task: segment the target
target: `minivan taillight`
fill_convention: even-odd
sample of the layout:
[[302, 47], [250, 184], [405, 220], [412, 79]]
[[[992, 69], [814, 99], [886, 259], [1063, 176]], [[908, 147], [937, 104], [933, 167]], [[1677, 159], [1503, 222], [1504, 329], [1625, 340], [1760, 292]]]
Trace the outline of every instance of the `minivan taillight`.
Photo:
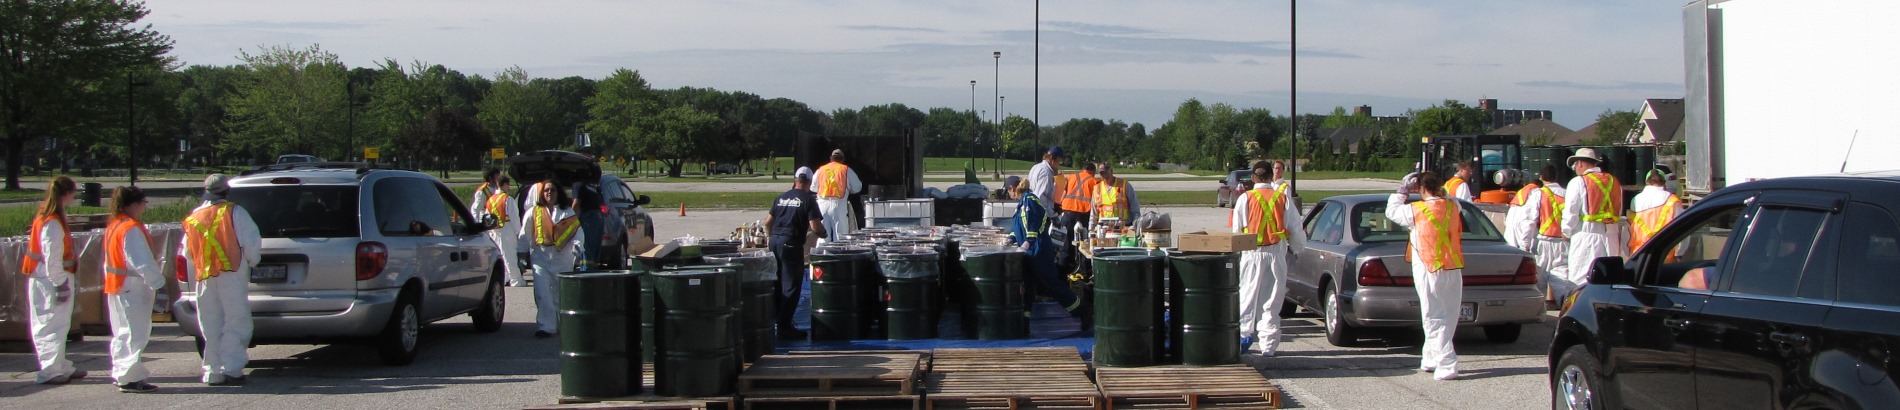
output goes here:
[[1380, 259], [1372, 259], [1360, 265], [1358, 282], [1360, 286], [1412, 286], [1412, 281], [1410, 277], [1393, 277]]
[[357, 280], [369, 280], [380, 276], [386, 266], [388, 255], [388, 250], [386, 246], [378, 242], [363, 242], [358, 244], [356, 251], [355, 264], [356, 268], [355, 272]]

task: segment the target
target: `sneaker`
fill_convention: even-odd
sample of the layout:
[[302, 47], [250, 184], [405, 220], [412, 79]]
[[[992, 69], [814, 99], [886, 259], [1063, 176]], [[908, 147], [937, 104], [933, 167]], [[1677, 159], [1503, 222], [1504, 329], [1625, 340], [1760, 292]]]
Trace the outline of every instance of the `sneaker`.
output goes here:
[[115, 385], [121, 393], [148, 393], [156, 391], [158, 387], [142, 381], [137, 381]]
[[69, 375], [64, 375], [60, 376], [56, 376], [40, 383], [40, 384], [53, 385], [63, 385], [68, 384], [72, 381], [72, 377]]
[[71, 381], [76, 381], [84, 378], [88, 376], [88, 371], [76, 369], [66, 377]]
[[1433, 379], [1440, 381], [1448, 381], [1457, 379], [1459, 377], [1459, 373], [1454, 369], [1441, 369], [1434, 372]]
[[1434, 367], [1426, 366], [1420, 366], [1417, 370], [1422, 373], [1434, 373], [1435, 369]]
[[241, 386], [246, 384], [248, 380], [245, 376], [222, 376], [222, 379], [217, 381], [206, 383], [210, 386]]
[[1245, 336], [1240, 339], [1241, 350], [1244, 352], [1250, 352], [1252, 347], [1255, 342], [1254, 337], [1250, 336]]
[[540, 339], [545, 339], [554, 336], [554, 334], [550, 332], [542, 330], [538, 330], [533, 333], [535, 338]]

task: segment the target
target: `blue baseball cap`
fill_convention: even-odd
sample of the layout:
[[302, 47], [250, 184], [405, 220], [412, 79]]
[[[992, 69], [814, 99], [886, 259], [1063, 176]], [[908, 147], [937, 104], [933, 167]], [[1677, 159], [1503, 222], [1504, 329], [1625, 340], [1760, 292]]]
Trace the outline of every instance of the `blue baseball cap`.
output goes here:
[[1047, 152], [1047, 154], [1055, 157], [1062, 158], [1067, 158], [1063, 150], [1058, 146], [1051, 146]]

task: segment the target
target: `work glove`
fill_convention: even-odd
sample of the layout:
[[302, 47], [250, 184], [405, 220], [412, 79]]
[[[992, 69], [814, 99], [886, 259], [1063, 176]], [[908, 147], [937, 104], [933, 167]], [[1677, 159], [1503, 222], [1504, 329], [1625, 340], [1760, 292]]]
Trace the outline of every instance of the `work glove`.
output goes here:
[[1397, 193], [1403, 195], [1409, 195], [1417, 192], [1416, 187], [1418, 180], [1418, 173], [1414, 172], [1409, 174], [1402, 178], [1400, 185], [1398, 188]]
[[71, 279], [69, 279], [56, 286], [55, 291], [55, 300], [56, 304], [63, 304], [68, 302], [71, 298], [72, 294]]

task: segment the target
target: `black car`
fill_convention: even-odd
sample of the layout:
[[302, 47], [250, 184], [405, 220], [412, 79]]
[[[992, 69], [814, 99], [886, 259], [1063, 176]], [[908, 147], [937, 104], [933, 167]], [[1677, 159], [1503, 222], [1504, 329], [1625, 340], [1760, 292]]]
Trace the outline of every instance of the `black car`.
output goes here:
[[618, 176], [602, 173], [597, 158], [590, 155], [568, 151], [549, 150], [516, 155], [509, 158], [509, 177], [517, 182], [516, 198], [524, 198], [533, 183], [550, 178], [580, 204], [574, 210], [580, 219], [583, 233], [584, 253], [595, 268], [621, 269], [626, 267], [632, 235], [644, 235], [649, 239], [653, 237], [652, 219], [642, 206], [651, 201], [646, 195], [637, 195]]
[[1553, 408], [1773, 408], [1892, 408], [1900, 405], [1900, 361], [1893, 358], [1900, 343], [1900, 235], [1900, 171], [1775, 179], [1744, 183], [1720, 190], [1686, 210], [1626, 262], [1612, 257], [1589, 262], [1589, 284], [1570, 296], [1548, 352]]

